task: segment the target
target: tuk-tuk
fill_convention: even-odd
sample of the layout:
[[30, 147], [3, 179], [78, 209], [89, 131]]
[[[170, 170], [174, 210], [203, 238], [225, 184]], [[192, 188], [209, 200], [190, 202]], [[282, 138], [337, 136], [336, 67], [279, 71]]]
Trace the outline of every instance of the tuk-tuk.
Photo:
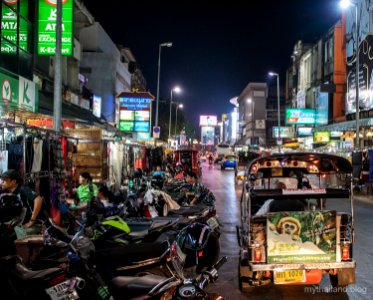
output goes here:
[[352, 256], [354, 241], [354, 207], [352, 189], [352, 166], [347, 159], [334, 155], [315, 153], [286, 153], [257, 158], [249, 164], [247, 178], [244, 183], [241, 199], [241, 224], [238, 228], [238, 237], [240, 246], [239, 273], [239, 286], [241, 290], [250, 291], [256, 287], [269, 284], [319, 284], [324, 274], [329, 276], [331, 285], [335, 287], [344, 287], [355, 282], [355, 261]]
[[200, 173], [200, 166], [198, 156], [198, 151], [193, 149], [184, 149], [182, 150], [175, 150], [173, 159], [175, 164], [180, 163], [185, 171], [191, 170], [193, 172], [198, 175], [202, 175]]
[[261, 156], [259, 153], [251, 151], [241, 151], [237, 153], [238, 159], [237, 168], [235, 168], [235, 184], [242, 183], [246, 180], [246, 177], [247, 173], [246, 168], [252, 160]]

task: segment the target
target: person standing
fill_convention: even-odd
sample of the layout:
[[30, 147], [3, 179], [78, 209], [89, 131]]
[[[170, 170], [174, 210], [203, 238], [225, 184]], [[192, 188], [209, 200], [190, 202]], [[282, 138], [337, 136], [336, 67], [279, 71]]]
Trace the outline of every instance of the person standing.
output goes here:
[[85, 206], [88, 205], [91, 200], [98, 195], [98, 187], [92, 182], [92, 178], [90, 174], [88, 172], [84, 172], [80, 174], [79, 178], [79, 182], [80, 184], [76, 191], [77, 195], [77, 205], [81, 206]]

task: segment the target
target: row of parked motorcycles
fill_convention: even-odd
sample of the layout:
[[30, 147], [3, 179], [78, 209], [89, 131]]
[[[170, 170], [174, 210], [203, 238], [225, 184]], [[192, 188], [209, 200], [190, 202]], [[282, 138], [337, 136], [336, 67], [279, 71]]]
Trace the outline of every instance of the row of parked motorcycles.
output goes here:
[[[70, 223], [69, 228], [62, 227], [54, 222], [52, 218], [47, 217], [42, 226], [43, 243], [42, 250], [35, 254], [32, 262], [27, 264], [18, 255], [10, 254], [0, 258], [0, 277], [1, 299], [23, 299], [30, 298], [59, 300], [64, 299], [165, 299], [224, 299], [216, 294], [208, 293], [204, 290], [208, 284], [217, 280], [219, 268], [226, 262], [227, 257], [220, 257], [220, 225], [215, 209], [213, 195], [208, 192], [199, 194], [200, 198], [197, 205], [188, 205], [186, 193], [191, 186], [183, 180], [164, 179], [138, 176], [132, 183], [126, 194], [115, 199], [123, 199], [109, 208], [102, 207], [97, 199], [93, 199], [85, 211], [77, 213], [68, 209], [64, 212]], [[2, 226], [9, 233], [13, 223], [9, 212], [1, 219]], [[4, 202], [0, 198], [0, 210]]]

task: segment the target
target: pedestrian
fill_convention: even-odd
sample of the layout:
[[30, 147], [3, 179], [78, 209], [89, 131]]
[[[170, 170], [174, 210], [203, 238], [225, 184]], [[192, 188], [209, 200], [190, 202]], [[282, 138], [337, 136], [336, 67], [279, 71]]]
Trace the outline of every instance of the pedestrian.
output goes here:
[[1, 174], [2, 181], [1, 186], [2, 190], [1, 193], [5, 192], [14, 194], [19, 196], [21, 200], [23, 205], [26, 209], [25, 217], [23, 223], [24, 228], [32, 228], [37, 220], [44, 220], [45, 216], [42, 210], [43, 205], [43, 201], [42, 197], [30, 189], [29, 187], [22, 184], [22, 178], [18, 172], [14, 169], [10, 169]]
[[98, 195], [98, 187], [92, 182], [92, 178], [90, 174], [88, 172], [84, 172], [80, 174], [79, 178], [79, 182], [80, 184], [76, 191], [77, 195], [77, 202], [76, 204], [80, 206], [84, 206], [88, 205], [91, 200]]

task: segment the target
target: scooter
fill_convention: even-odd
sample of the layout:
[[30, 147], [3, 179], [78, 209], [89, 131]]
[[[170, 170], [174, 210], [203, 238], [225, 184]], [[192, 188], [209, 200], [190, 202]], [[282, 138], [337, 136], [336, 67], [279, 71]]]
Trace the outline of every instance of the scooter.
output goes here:
[[1, 295], [2, 299], [63, 299], [72, 300], [79, 299], [79, 294], [77, 293], [85, 287], [85, 281], [79, 277], [74, 277], [68, 278], [66, 270], [57, 267], [37, 270], [31, 270], [26, 267], [18, 256], [14, 255], [11, 255], [0, 258], [0, 281]]
[[[177, 299], [181, 300], [192, 299], [201, 299], [205, 300], [214, 299], [224, 299], [220, 296], [215, 294], [210, 294], [204, 291], [208, 283], [218, 280], [218, 270], [227, 260], [226, 255], [218, 260], [218, 255], [214, 255], [211, 251], [213, 242], [211, 240], [212, 232], [205, 224], [194, 224], [183, 229], [177, 236], [175, 241], [172, 245], [170, 255], [170, 259], [173, 266], [173, 276], [167, 278], [162, 276], [151, 274], [144, 274], [141, 276], [120, 276], [112, 279], [109, 286], [109, 290], [114, 300], [129, 299]], [[202, 272], [197, 272], [198, 268]]]

